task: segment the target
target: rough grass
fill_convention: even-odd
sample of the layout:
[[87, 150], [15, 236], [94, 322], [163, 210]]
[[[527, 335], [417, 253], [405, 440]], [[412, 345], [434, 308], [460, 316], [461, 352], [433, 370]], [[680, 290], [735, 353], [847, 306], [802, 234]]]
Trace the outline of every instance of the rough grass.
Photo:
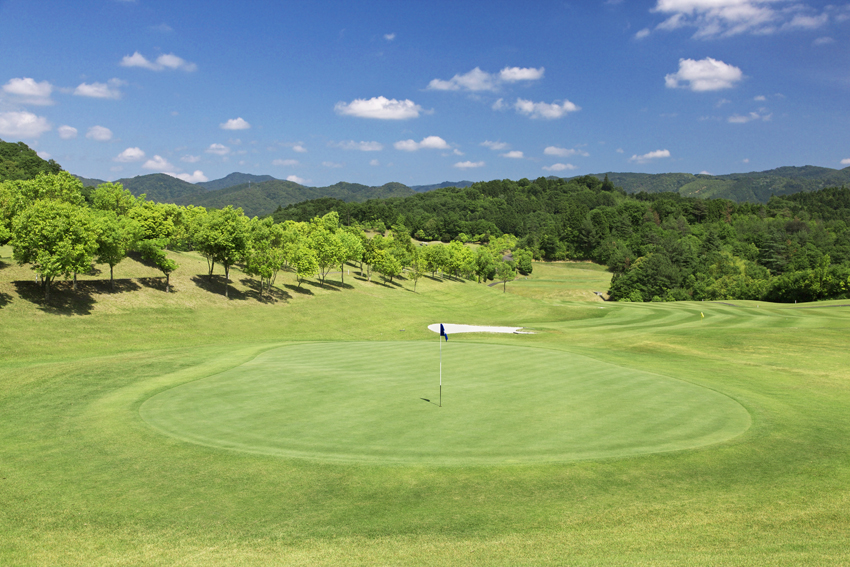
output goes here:
[[[117, 295], [96, 288], [74, 295], [61, 287], [50, 306], [24, 293], [6, 252], [0, 252], [0, 560], [2, 565], [517, 565], [838, 565], [850, 563], [847, 541], [850, 530], [850, 376], [847, 369], [846, 340], [850, 309], [837, 302], [795, 306], [748, 303], [607, 304], [552, 297], [551, 289], [522, 296], [479, 284], [422, 279], [414, 294], [410, 282], [389, 286], [346, 277], [346, 287], [305, 285], [310, 294], [296, 293], [284, 274], [281, 291], [291, 296], [261, 303], [234, 277], [244, 297], [228, 301], [192, 280], [206, 268], [177, 270], [177, 292], [169, 296], [153, 285]], [[532, 347], [535, 352], [575, 353], [637, 372], [674, 377], [734, 399], [749, 412], [753, 425], [742, 435], [709, 447], [646, 455], [572, 462], [482, 467], [332, 463], [224, 450], [190, 443], [157, 432], [140, 417], [141, 405], [162, 391], [237, 368], [281, 343], [434, 341], [426, 325], [437, 321], [533, 327], [539, 333], [529, 336], [475, 336], [475, 345]], [[575, 271], [561, 267], [566, 288]], [[179, 255], [180, 266], [190, 266], [190, 255]], [[536, 264], [535, 277], [546, 271]]]

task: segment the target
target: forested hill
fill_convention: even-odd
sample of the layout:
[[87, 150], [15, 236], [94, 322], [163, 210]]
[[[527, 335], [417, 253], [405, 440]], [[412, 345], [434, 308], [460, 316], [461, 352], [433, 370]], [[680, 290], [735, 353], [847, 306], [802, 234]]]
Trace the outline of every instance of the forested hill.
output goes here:
[[275, 180], [277, 179], [269, 175], [257, 175], [234, 172], [220, 179], [197, 183], [196, 185], [203, 187], [208, 191], [212, 191], [250, 183], [262, 183], [262, 182]]
[[573, 179], [501, 180], [477, 183], [467, 188], [447, 188], [408, 197], [353, 203], [324, 199], [295, 204], [277, 211], [272, 217], [278, 222], [289, 220], [302, 221], [335, 210], [343, 222], [381, 228], [401, 225], [419, 240], [486, 242], [507, 232], [518, 237], [518, 246], [532, 251], [535, 258], [547, 260], [591, 260], [607, 266], [614, 275], [609, 295], [616, 300], [645, 301], [719, 299], [748, 299], [787, 301], [848, 297], [850, 287], [850, 189], [835, 187], [771, 198], [767, 204], [739, 203], [730, 200], [684, 197], [675, 192], [630, 194], [591, 175]]
[[45, 160], [38, 156], [36, 152], [22, 142], [12, 143], [0, 140], [0, 181], [30, 179], [41, 173], [58, 173], [62, 167], [53, 160]]
[[371, 199], [380, 199], [413, 195], [413, 190], [401, 183], [388, 183], [379, 187], [372, 187], [359, 184], [342, 182], [326, 187], [308, 187], [289, 181], [275, 180], [258, 183], [244, 184], [213, 191], [188, 194], [171, 202], [182, 205], [193, 205], [216, 208], [220, 208], [230, 205], [241, 207], [247, 216], [265, 216], [271, 214], [279, 207], [318, 198], [328, 197], [347, 202], [361, 202]]
[[[299, 202], [327, 197], [346, 202], [362, 202], [368, 200], [412, 195], [415, 191], [400, 183], [388, 183], [379, 187], [372, 187], [359, 184], [342, 182], [326, 187], [308, 187], [289, 181], [278, 180], [269, 176], [257, 176], [235, 173], [214, 182], [192, 184], [162, 173], [116, 180], [136, 197], [144, 193], [148, 200], [156, 202], [201, 206], [209, 208], [222, 208], [229, 205], [240, 208], [249, 216], [268, 216], [280, 207]], [[238, 180], [241, 176], [246, 179], [244, 183], [215, 190], [209, 190], [210, 184], [224, 184], [225, 179]], [[80, 178], [86, 187], [94, 187], [105, 182], [101, 180]], [[256, 178], [267, 178], [266, 182], [255, 182]]]
[[850, 185], [850, 167], [839, 170], [813, 166], [802, 167], [782, 167], [768, 171], [719, 175], [679, 173], [651, 174], [609, 172], [595, 175], [601, 180], [607, 175], [611, 182], [621, 187], [628, 193], [638, 193], [642, 191], [648, 193], [675, 192], [684, 197], [721, 198], [739, 202], [767, 203], [771, 196], [783, 196], [801, 192], [815, 191], [827, 187]]

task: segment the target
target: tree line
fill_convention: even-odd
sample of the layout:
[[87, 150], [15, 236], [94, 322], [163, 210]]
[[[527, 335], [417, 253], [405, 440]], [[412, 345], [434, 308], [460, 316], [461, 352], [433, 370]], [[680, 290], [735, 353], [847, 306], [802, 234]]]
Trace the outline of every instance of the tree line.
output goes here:
[[247, 274], [259, 279], [261, 296], [269, 292], [281, 270], [294, 272], [299, 288], [306, 278], [316, 277], [323, 286], [330, 272], [338, 269], [344, 282], [345, 264], [359, 266], [362, 276], [372, 282], [373, 273], [390, 283], [404, 272], [415, 286], [425, 273], [449, 277], [509, 281], [519, 272], [530, 274], [532, 253], [517, 248], [517, 238], [504, 234], [473, 250], [456, 240], [446, 245], [417, 246], [404, 224], [398, 222], [371, 237], [359, 223], [341, 223], [338, 212], [330, 211], [303, 221], [288, 220], [277, 224], [272, 218], [248, 218], [241, 209], [230, 206], [219, 209], [158, 203], [134, 196], [118, 183], [103, 183], [92, 189], [83, 187], [82, 182], [66, 172], [40, 174], [33, 179], [0, 182], [0, 244], [10, 243], [16, 263], [30, 265], [48, 300], [52, 282], [58, 277], [73, 279], [75, 289], [77, 275], [91, 272], [95, 263], [110, 265], [110, 282], [114, 289], [114, 268], [133, 251], [162, 272], [166, 291], [170, 291], [170, 276], [179, 266], [168, 254], [167, 250], [195, 250], [206, 258], [210, 280], [217, 264], [224, 272], [224, 293], [227, 297], [230, 269], [237, 264]]
[[608, 180], [589, 176], [570, 179], [545, 178], [480, 182], [465, 188], [448, 188], [401, 199], [374, 200], [361, 203], [345, 203], [332, 199], [309, 201], [278, 209], [272, 216], [279, 221], [336, 211], [344, 221], [378, 226], [401, 219], [418, 240], [485, 242], [508, 232], [518, 237], [518, 246], [530, 250], [536, 260], [590, 260], [607, 266], [613, 275], [609, 295], [614, 300], [639, 301], [754, 299], [787, 302], [849, 297], [850, 286], [850, 188], [831, 188], [772, 198], [765, 204], [739, 203], [724, 199], [687, 198], [673, 192], [629, 195]]

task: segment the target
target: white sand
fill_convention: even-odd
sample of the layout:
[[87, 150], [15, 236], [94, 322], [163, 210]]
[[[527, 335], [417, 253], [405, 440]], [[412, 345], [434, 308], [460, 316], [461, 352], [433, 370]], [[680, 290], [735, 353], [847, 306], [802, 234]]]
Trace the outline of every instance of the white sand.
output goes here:
[[[481, 326], [457, 324], [443, 324], [445, 330], [448, 335], [459, 333], [484, 332], [493, 333], [531, 334], [530, 332], [525, 332], [521, 331], [522, 327]], [[440, 323], [428, 325], [429, 330], [436, 333], [440, 333]]]

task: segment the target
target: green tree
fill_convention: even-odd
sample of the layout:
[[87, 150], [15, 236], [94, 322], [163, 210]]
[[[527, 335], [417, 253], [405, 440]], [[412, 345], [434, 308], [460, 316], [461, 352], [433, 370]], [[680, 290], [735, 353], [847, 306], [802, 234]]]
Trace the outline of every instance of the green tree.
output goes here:
[[260, 280], [260, 296], [263, 297], [264, 292], [269, 292], [275, 281], [278, 273], [286, 261], [283, 237], [285, 229], [282, 225], [275, 225], [270, 217], [261, 220], [256, 218], [250, 220], [251, 244], [245, 256], [245, 270], [248, 275], [258, 276]]
[[516, 278], [516, 271], [510, 262], [502, 260], [497, 263], [497, 269], [496, 271], [498, 279], [503, 282], [503, 293], [507, 292], [506, 291], [506, 283]]
[[526, 249], [518, 249], [513, 252], [513, 257], [515, 262], [517, 273], [528, 276], [532, 273], [533, 268], [532, 259], [533, 261], [532, 253]]
[[478, 279], [478, 282], [492, 280], [497, 271], [497, 265], [490, 251], [484, 247], [480, 247], [475, 251], [474, 266], [474, 272]]
[[131, 209], [137, 206], [139, 200], [144, 201], [143, 197], [138, 200], [127, 190], [119, 183], [104, 183], [97, 186], [91, 195], [92, 208], [103, 211], [111, 211], [120, 216], [124, 216], [128, 214]]
[[196, 249], [207, 257], [210, 267], [210, 275], [215, 261], [224, 266], [225, 276], [225, 285], [224, 296], [228, 297], [229, 270], [235, 263], [243, 258], [250, 244], [250, 235], [247, 218], [243, 213], [241, 208], [235, 209], [231, 205], [221, 209], [215, 209], [207, 212], [195, 226], [193, 238]]
[[170, 274], [177, 269], [178, 266], [176, 262], [168, 257], [166, 250], [169, 243], [168, 239], [162, 238], [160, 239], [149, 239], [140, 241], [137, 246], [143, 258], [155, 264], [156, 266], [166, 277], [165, 288], [166, 293], [170, 293]]
[[99, 227], [97, 242], [96, 259], [97, 263], [104, 263], [110, 265], [110, 288], [114, 291], [114, 267], [126, 257], [128, 250], [132, 249], [138, 237], [138, 224], [128, 217], [120, 216], [110, 209], [97, 215], [97, 220]]
[[344, 284], [345, 263], [359, 261], [363, 255], [363, 248], [360, 237], [348, 230], [338, 230], [337, 237], [342, 248], [340, 268], [341, 270], [341, 280]]
[[25, 209], [13, 219], [12, 236], [13, 256], [20, 265], [31, 264], [34, 271], [40, 276], [45, 295], [45, 300], [49, 300], [51, 282], [58, 276], [67, 276], [79, 272], [87, 272], [90, 268], [97, 246], [98, 226], [89, 210], [70, 203], [53, 200], [38, 200]]
[[418, 281], [424, 276], [425, 270], [425, 261], [423, 252], [430, 247], [425, 246], [423, 247], [416, 247], [413, 252], [412, 260], [410, 266], [410, 276], [414, 283], [413, 291], [416, 291]]
[[378, 250], [376, 255], [374, 268], [381, 276], [384, 281], [392, 283], [394, 277], [398, 276], [402, 272], [402, 267], [397, 257], [387, 250]]
[[291, 264], [296, 273], [296, 277], [299, 289], [302, 283], [308, 276], [314, 275], [318, 272], [319, 267], [315, 251], [305, 243], [296, 247], [292, 254]]

